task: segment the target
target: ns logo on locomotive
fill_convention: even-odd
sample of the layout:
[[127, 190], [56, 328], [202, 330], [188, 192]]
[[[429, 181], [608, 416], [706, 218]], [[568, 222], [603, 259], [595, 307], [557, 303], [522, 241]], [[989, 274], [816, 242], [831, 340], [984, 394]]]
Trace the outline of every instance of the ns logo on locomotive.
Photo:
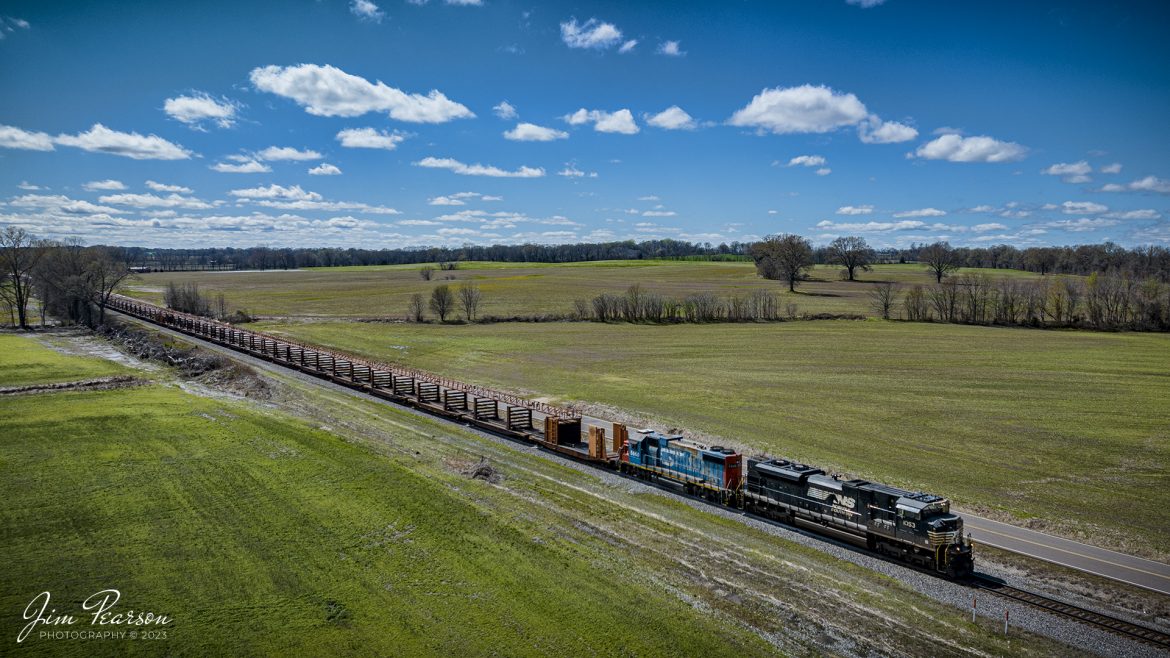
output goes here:
[[870, 549], [957, 578], [971, 574], [974, 566], [970, 538], [964, 536], [962, 518], [950, 512], [948, 499], [924, 493], [912, 492], [863, 480], [841, 480], [817, 468], [781, 459], [762, 460], [748, 459], [745, 473], [742, 454], [720, 446], [707, 447], [676, 435], [665, 435], [652, 430], [639, 430], [640, 438], [631, 437], [621, 448], [619, 468], [644, 478], [669, 480], [681, 484], [687, 493], [702, 495], [716, 502], [745, 509], [756, 514], [794, 524], [798, 518], [864, 539]]

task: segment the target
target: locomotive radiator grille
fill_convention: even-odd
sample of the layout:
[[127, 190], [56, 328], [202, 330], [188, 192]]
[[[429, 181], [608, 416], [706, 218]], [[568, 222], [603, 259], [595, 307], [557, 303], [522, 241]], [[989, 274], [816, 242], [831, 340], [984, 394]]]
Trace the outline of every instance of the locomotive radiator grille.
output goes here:
[[928, 531], [928, 536], [931, 546], [942, 546], [954, 543], [958, 537], [959, 533], [958, 531], [947, 531], [943, 532], [935, 531]]

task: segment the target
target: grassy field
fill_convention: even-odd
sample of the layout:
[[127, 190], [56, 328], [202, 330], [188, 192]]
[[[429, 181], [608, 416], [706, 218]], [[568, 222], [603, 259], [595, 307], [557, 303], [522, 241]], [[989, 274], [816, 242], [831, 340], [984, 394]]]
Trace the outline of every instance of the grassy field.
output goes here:
[[132, 370], [109, 360], [69, 355], [46, 348], [41, 340], [52, 342], [53, 338], [21, 333], [0, 333], [0, 387], [10, 387], [84, 380], [109, 376], [131, 374]]
[[[7, 560], [0, 574], [0, 609], [21, 611], [37, 592], [50, 591], [57, 611], [79, 611], [80, 600], [106, 587], [121, 590], [120, 608], [170, 615], [166, 640], [73, 641], [30, 638], [21, 648], [31, 655], [392, 655], [729, 655], [848, 653], [917, 655], [1000, 654], [1062, 655], [1059, 645], [1017, 632], [1011, 641], [998, 637], [994, 621], [970, 624], [962, 611], [922, 597], [889, 578], [664, 497], [633, 492], [540, 457], [381, 405], [293, 381], [295, 388], [264, 407], [188, 393], [166, 384], [124, 390], [56, 393], [0, 399], [0, 548]], [[456, 466], [483, 457], [498, 467], [500, 483], [467, 479]], [[24, 623], [14, 612], [0, 621], [5, 637], [14, 638]], [[824, 615], [823, 601], [833, 600], [833, 615]]]
[[620, 410], [621, 415], [718, 436], [755, 450], [805, 460], [845, 473], [944, 494], [966, 507], [1138, 552], [1163, 556], [1170, 536], [1170, 403], [1170, 335], [1047, 331], [872, 321], [829, 321], [762, 325], [648, 326], [584, 323], [451, 326], [325, 322], [262, 324], [261, 328], [380, 359], [411, 365], [468, 380], [565, 401], [582, 401]]
[[[484, 297], [480, 314], [504, 317], [571, 313], [575, 298], [588, 300], [603, 292], [622, 292], [633, 283], [647, 290], [678, 298], [697, 292], [744, 296], [762, 288], [777, 293], [783, 309], [788, 302], [796, 304], [799, 313], [871, 314], [866, 294], [877, 281], [926, 284], [933, 281], [922, 265], [879, 265], [855, 282], [841, 281], [837, 267], [814, 267], [812, 280], [801, 284], [796, 293], [788, 293], [785, 283], [761, 279], [750, 262], [605, 261], [559, 265], [541, 264], [461, 263], [458, 271], [437, 273], [430, 283], [419, 278], [419, 265], [377, 267], [325, 268], [295, 271], [153, 273], [140, 276], [129, 293], [159, 303], [167, 282], [195, 282], [212, 294], [224, 293], [229, 306], [263, 316], [392, 317], [405, 317], [411, 294], [429, 295], [432, 288], [443, 283], [476, 282]], [[994, 277], [1032, 278], [1037, 275], [1011, 270], [985, 270]]]

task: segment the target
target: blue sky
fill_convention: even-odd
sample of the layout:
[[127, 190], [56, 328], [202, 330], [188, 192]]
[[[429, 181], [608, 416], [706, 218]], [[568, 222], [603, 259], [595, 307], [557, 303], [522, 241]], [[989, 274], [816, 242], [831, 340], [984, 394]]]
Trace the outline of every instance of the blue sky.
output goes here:
[[876, 247], [942, 240], [973, 246], [1005, 242], [1019, 246], [1115, 241], [1124, 245], [1170, 244], [1170, 51], [1167, 3], [913, 2], [906, 0], [805, 0], [798, 2], [531, 3], [506, 0], [302, 0], [243, 2], [5, 2], [0, 15], [0, 223], [23, 226], [42, 236], [96, 243], [157, 246], [403, 246], [669, 238], [718, 243], [794, 231], [822, 244], [839, 235], [861, 235]]

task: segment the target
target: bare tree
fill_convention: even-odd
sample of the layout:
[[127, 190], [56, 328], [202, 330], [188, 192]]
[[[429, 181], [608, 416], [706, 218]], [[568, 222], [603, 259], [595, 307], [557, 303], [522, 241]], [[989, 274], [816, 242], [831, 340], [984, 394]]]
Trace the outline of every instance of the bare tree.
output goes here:
[[22, 228], [7, 226], [0, 234], [0, 271], [3, 277], [0, 293], [11, 308], [15, 309], [17, 316], [17, 325], [21, 328], [28, 328], [27, 317], [27, 308], [32, 288], [31, 281], [31, 273], [44, 253], [44, 246], [36, 237]]
[[409, 306], [409, 317], [415, 322], [422, 322], [424, 318], [425, 307], [423, 295], [420, 293], [416, 293], [411, 296]]
[[468, 283], [461, 286], [458, 291], [459, 299], [465, 313], [466, 317], [469, 322], [474, 322], [480, 302], [482, 298], [481, 292], [478, 286], [472, 283]]
[[430, 303], [430, 308], [439, 318], [440, 322], [445, 322], [448, 315], [454, 310], [455, 302], [455, 296], [447, 284], [443, 284], [436, 287], [432, 292]]
[[433, 277], [435, 270], [433, 266], [429, 265], [425, 265], [420, 268], [419, 273], [420, 277], [425, 281], [430, 281]]
[[880, 282], [869, 291], [868, 296], [871, 308], [876, 312], [880, 313], [881, 317], [886, 320], [890, 319], [892, 309], [896, 304], [899, 291], [899, 287], [896, 283], [890, 282]]
[[875, 253], [869, 246], [864, 238], [853, 236], [842, 236], [832, 241], [827, 248], [826, 258], [829, 263], [839, 264], [844, 267], [849, 281], [854, 281], [856, 270], [868, 271], [872, 269], [871, 264], [875, 258]]
[[811, 244], [807, 239], [797, 235], [783, 234], [768, 236], [763, 240], [752, 245], [749, 252], [756, 264], [758, 273], [765, 278], [776, 280], [788, 281], [790, 291], [795, 291], [796, 282], [806, 277], [806, 269], [813, 264], [813, 253]]
[[[98, 248], [91, 251], [88, 267], [94, 300], [99, 309], [98, 324], [104, 323], [104, 314], [110, 298], [123, 284], [132, 273], [125, 262], [116, 258], [110, 250], [105, 248]], [[226, 317], [226, 305], [222, 293], [219, 297], [221, 312]]]
[[958, 258], [954, 249], [946, 242], [937, 242], [921, 249], [919, 257], [935, 277], [937, 283], [941, 283], [944, 277], [957, 270], [959, 266]]

